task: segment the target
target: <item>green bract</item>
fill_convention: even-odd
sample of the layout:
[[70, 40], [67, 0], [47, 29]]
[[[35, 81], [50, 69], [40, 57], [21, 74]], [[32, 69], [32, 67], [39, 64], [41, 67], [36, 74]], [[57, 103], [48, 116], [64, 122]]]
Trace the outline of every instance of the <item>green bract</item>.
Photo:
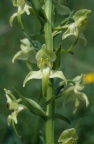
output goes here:
[[36, 52], [34, 48], [31, 44], [29, 40], [26, 38], [25, 38], [21, 40], [21, 45], [20, 46], [21, 50], [16, 53], [13, 58], [12, 60], [13, 64], [16, 59], [24, 60], [28, 60], [33, 63], [36, 63], [36, 59], [35, 58]]
[[60, 0], [56, 1], [56, 7], [57, 13], [59, 13], [61, 15], [69, 15], [71, 12], [71, 10], [67, 7], [61, 4]]
[[40, 105], [33, 100], [29, 99], [30, 98], [25, 98], [16, 90], [15, 90], [18, 95], [21, 99], [30, 112], [34, 114], [42, 117], [42, 118], [46, 118], [46, 113], [45, 112]]

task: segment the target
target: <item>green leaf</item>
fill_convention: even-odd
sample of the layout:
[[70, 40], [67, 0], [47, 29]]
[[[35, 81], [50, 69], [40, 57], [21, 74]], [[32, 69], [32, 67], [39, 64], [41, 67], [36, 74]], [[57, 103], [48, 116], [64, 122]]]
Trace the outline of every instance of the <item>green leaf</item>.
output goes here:
[[68, 123], [69, 124], [70, 124], [70, 120], [66, 117], [60, 114], [56, 114], [55, 112], [55, 117], [60, 119]]
[[45, 106], [57, 99], [63, 96], [66, 96], [67, 92], [67, 90], [65, 91], [62, 92], [62, 91], [57, 95], [48, 100], [45, 104]]
[[65, 82], [63, 81], [61, 81], [58, 86], [55, 90], [55, 95], [59, 94], [59, 93], [63, 88], [64, 90]]
[[58, 142], [62, 142], [64, 144], [73, 144], [73, 141], [76, 142], [78, 138], [77, 133], [76, 135], [76, 130], [73, 128], [65, 130], [61, 133], [61, 134], [58, 140]]
[[40, 1], [38, 0], [27, 0], [31, 2], [32, 6], [35, 10], [39, 10], [41, 6], [40, 3]]
[[[46, 18], [42, 19], [36, 11], [32, 8], [31, 9], [32, 13], [37, 17], [41, 25], [40, 33], [41, 32], [40, 34], [43, 33], [44, 23], [45, 25], [44, 19]], [[46, 19], [45, 21], [47, 21]], [[46, 16], [45, 15], [45, 17], [46, 17]]]
[[34, 115], [38, 115], [43, 118], [46, 118], [46, 115], [42, 108], [41, 108], [39, 104], [32, 100], [28, 98], [24, 98], [17, 90], [15, 90], [18, 95], [22, 100], [31, 113], [36, 114]]
[[39, 20], [39, 16], [44, 23], [45, 21], [46, 23], [47, 19], [46, 15], [44, 11], [41, 7], [41, 4], [39, 0], [27, 0], [31, 2], [34, 14], [36, 15]]

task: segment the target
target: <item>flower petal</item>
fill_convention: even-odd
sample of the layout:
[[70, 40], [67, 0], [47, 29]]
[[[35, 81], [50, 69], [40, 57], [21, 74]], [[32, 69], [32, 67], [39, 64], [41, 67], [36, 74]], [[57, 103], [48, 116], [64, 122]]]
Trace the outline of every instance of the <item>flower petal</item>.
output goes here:
[[7, 98], [7, 102], [16, 101], [16, 98], [14, 96], [11, 92], [11, 91], [4, 88], [5, 94]]
[[61, 79], [64, 80], [65, 84], [67, 84], [67, 81], [62, 71], [58, 71], [50, 70], [50, 74], [49, 78], [56, 78], [56, 77]]
[[50, 71], [49, 67], [45, 68], [42, 70], [42, 88], [43, 96], [46, 96], [47, 92], [47, 89], [49, 77]]
[[77, 36], [78, 34], [78, 30], [75, 24], [76, 23], [73, 23], [69, 25], [67, 31], [66, 30], [62, 37], [62, 39], [64, 39], [71, 35]]
[[89, 102], [87, 97], [86, 94], [85, 94], [81, 92], [76, 92], [76, 96], [80, 99], [85, 101], [86, 104], [86, 108], [89, 104]]
[[25, 4], [24, 9], [24, 13], [25, 11], [28, 16], [30, 13], [29, 9], [31, 8], [29, 5]]
[[12, 114], [8, 116], [8, 124], [10, 127], [10, 124], [14, 121], [15, 124], [17, 124], [17, 113], [18, 115], [17, 111], [15, 111], [11, 113]]
[[26, 82], [30, 80], [31, 79], [41, 79], [42, 78], [42, 74], [41, 70], [37, 71], [31, 71], [26, 77], [23, 83], [23, 87], [25, 87]]
[[11, 27], [12, 25], [13, 27], [13, 23], [14, 19], [17, 15], [17, 13], [14, 13], [10, 18], [9, 22]]

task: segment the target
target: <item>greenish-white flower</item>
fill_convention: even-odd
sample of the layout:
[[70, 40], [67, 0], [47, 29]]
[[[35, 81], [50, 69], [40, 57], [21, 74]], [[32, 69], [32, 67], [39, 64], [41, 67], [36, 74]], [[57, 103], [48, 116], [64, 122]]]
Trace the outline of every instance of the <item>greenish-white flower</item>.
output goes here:
[[65, 81], [66, 84], [67, 82], [67, 81], [62, 71], [56, 71], [52, 69], [53, 65], [53, 61], [54, 61], [56, 57], [52, 51], [48, 51], [45, 46], [44, 44], [43, 46], [39, 52], [37, 53], [36, 57], [39, 69], [41, 70], [37, 71], [31, 71], [26, 77], [23, 83], [23, 86], [25, 86], [26, 82], [32, 79], [42, 79], [42, 87], [43, 95], [46, 95], [47, 89], [49, 78], [59, 78]]
[[21, 110], [22, 111], [24, 108], [24, 106], [23, 105], [19, 105], [18, 109], [11, 113], [12, 114], [8, 116], [8, 124], [10, 127], [10, 124], [15, 124], [13, 123], [17, 124], [17, 116]]
[[65, 130], [61, 133], [61, 134], [58, 140], [58, 142], [62, 143], [63, 144], [77, 144], [78, 137], [75, 129], [73, 128]]
[[7, 108], [8, 106], [9, 110], [13, 110], [13, 113], [12, 111], [11, 115], [8, 116], [8, 125], [13, 124], [14, 126], [14, 123], [17, 124], [17, 116], [19, 113], [21, 111], [26, 108], [24, 105], [18, 103], [21, 102], [21, 99], [16, 99], [13, 94], [12, 94], [10, 90], [8, 90], [4, 89], [7, 100]]
[[73, 35], [77, 37], [78, 37], [79, 34], [80, 36], [79, 29], [85, 25], [87, 21], [87, 16], [91, 11], [86, 9], [82, 9], [78, 11], [73, 15], [74, 22], [67, 25], [66, 26], [67, 29], [63, 35], [62, 38], [63, 39], [67, 38], [68, 36]]
[[28, 60], [33, 63], [36, 63], [36, 59], [35, 58], [36, 52], [34, 48], [31, 44], [29, 40], [26, 38], [25, 38], [21, 40], [21, 45], [20, 46], [21, 50], [16, 53], [13, 58], [12, 60], [13, 64], [16, 59], [23, 60]]
[[74, 113], [76, 111], [80, 103], [80, 99], [81, 100], [85, 101], [87, 107], [89, 104], [89, 102], [87, 97], [85, 93], [81, 92], [83, 90], [85, 82], [84, 84], [84, 75], [81, 75], [76, 77], [70, 82], [71, 86], [66, 90], [65, 104], [66, 103], [73, 99], [74, 97], [75, 101], [75, 108]]
[[10, 18], [10, 24], [12, 27], [15, 16], [16, 17], [17, 17], [20, 24], [22, 25], [21, 19], [21, 15], [25, 13], [28, 15], [30, 14], [30, 11], [28, 11], [32, 8], [31, 7], [25, 0], [13, 0], [13, 5], [18, 8], [17, 12], [13, 14]]

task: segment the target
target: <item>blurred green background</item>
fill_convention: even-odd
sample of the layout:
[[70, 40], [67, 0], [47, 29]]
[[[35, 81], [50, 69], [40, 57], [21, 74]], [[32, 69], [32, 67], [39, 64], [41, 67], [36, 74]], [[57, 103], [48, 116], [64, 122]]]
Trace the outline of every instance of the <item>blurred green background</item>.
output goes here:
[[[19, 50], [20, 40], [21, 39], [25, 37], [20, 29], [16, 20], [15, 20], [13, 28], [12, 29], [9, 25], [9, 20], [10, 16], [17, 10], [13, 8], [11, 0], [1, 0], [0, 3], [0, 144], [33, 144], [34, 132], [35, 129], [38, 124], [38, 120], [37, 116], [35, 116], [26, 111], [22, 112], [18, 117], [19, 122], [17, 126], [18, 131], [22, 137], [23, 138], [18, 138], [15, 133], [12, 127], [8, 127], [7, 124], [7, 117], [10, 112], [7, 108], [6, 105], [6, 98], [4, 92], [4, 88], [12, 90], [13, 88], [14, 87], [21, 92], [24, 96], [28, 97], [32, 97], [32, 99], [37, 100], [40, 93], [40, 87], [41, 89], [40, 81], [33, 80], [29, 82], [28, 83], [25, 88], [22, 87], [23, 81], [25, 77], [28, 73], [29, 72], [26, 66], [23, 62], [19, 61], [18, 61], [13, 64], [12, 63], [12, 59], [15, 53]], [[73, 78], [77, 75], [79, 75], [82, 73], [94, 73], [94, 17], [94, 0], [70, 0], [68, 4], [67, 4], [70, 8], [72, 10], [76, 11], [84, 8], [92, 10], [92, 12], [93, 13], [89, 14], [89, 17], [86, 29], [84, 31], [85, 36], [87, 40], [87, 44], [88, 45], [84, 46], [82, 41], [79, 41], [74, 51], [74, 55], [64, 54], [62, 56], [62, 69], [67, 78]], [[72, 108], [73, 103], [69, 103], [67, 106], [63, 107], [61, 98], [57, 103], [56, 103], [58, 112], [63, 114], [68, 117], [71, 121], [71, 125], [66, 124], [68, 123], [63, 122], [60, 120], [56, 119], [55, 124], [55, 133], [56, 139], [57, 139], [62, 131], [67, 128], [75, 127], [78, 121], [81, 119], [81, 120], [78, 127], [77, 128], [77, 132], [79, 137], [78, 142], [78, 144], [94, 144], [94, 83], [90, 83], [92, 84], [86, 84], [84, 91], [87, 95], [90, 102], [90, 104], [88, 108], [86, 108], [84, 103], [81, 103], [81, 104], [75, 116], [72, 112]], [[23, 19], [28, 31], [34, 32], [39, 25], [37, 21], [34, 16], [29, 16], [27, 19], [26, 14]], [[41, 127], [41, 130], [44, 126], [42, 121], [42, 123], [40, 127]], [[65, 42], [66, 48], [67, 46], [67, 42]], [[42, 135], [42, 133], [40, 130], [40, 135]], [[39, 39], [43, 40], [42, 39], [41, 36]], [[59, 39], [56, 40], [59, 41]]]

